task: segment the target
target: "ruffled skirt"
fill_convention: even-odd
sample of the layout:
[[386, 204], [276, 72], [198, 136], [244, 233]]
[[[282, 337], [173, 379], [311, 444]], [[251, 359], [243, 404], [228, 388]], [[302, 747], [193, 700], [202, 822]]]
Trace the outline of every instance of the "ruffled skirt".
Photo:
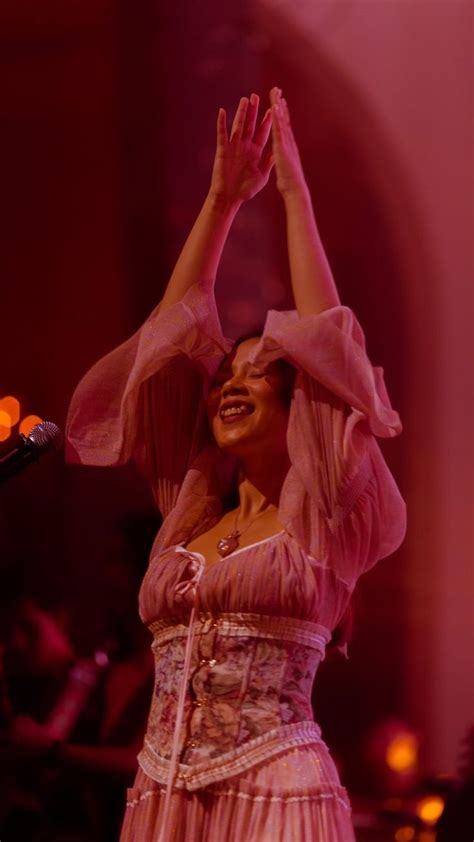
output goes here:
[[[350, 815], [350, 806], [346, 791], [340, 784], [336, 769], [324, 743], [291, 748], [277, 756], [265, 761], [238, 775], [193, 792], [175, 790], [172, 796], [171, 809], [166, 842], [355, 842]], [[127, 804], [120, 842], [157, 842], [160, 831], [164, 805], [164, 789], [139, 769], [134, 787], [128, 790]]]

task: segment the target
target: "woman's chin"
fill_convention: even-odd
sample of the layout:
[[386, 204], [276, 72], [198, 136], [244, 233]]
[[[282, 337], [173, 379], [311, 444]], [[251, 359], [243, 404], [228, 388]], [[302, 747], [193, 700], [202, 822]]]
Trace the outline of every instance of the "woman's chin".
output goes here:
[[243, 424], [227, 425], [225, 428], [221, 425], [219, 430], [215, 432], [215, 437], [218, 447], [237, 456], [239, 451], [244, 452], [248, 452], [248, 448], [253, 446], [257, 448], [262, 439], [257, 435], [255, 430], [250, 430]]

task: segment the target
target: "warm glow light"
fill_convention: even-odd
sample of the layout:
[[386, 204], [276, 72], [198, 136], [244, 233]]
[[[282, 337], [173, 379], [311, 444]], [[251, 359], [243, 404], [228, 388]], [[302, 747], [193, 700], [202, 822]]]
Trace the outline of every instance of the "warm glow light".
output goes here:
[[442, 814], [444, 809], [445, 803], [442, 797], [435, 795], [424, 797], [417, 805], [416, 812], [419, 818], [424, 822], [431, 825], [436, 823]]
[[8, 424], [4, 420], [0, 420], [1, 426], [13, 426], [18, 423], [20, 416], [20, 403], [16, 398], [10, 395], [0, 399], [0, 419], [3, 419], [3, 413], [6, 413], [9, 419]]
[[386, 750], [385, 758], [388, 766], [394, 771], [401, 773], [411, 772], [415, 769], [417, 764], [418, 746], [416, 737], [412, 734], [408, 733], [401, 733], [392, 739]]
[[10, 427], [7, 427], [0, 425], [0, 441], [5, 441], [9, 438], [11, 434], [11, 430]]
[[0, 426], [4, 427], [9, 428], [13, 425], [11, 417], [9, 413], [2, 409], [0, 409]]
[[415, 838], [415, 831], [413, 827], [405, 826], [398, 829], [395, 834], [395, 842], [412, 842]]
[[29, 415], [24, 418], [21, 422], [19, 429], [20, 433], [24, 435], [24, 436], [28, 436], [31, 431], [37, 424], [41, 423], [43, 419], [35, 415]]

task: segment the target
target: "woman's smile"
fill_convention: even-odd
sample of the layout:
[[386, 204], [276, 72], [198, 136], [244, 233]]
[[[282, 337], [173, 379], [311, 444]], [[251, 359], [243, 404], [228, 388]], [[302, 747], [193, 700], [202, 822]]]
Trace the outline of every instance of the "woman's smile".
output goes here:
[[226, 424], [233, 423], [237, 421], [241, 421], [254, 412], [255, 406], [247, 400], [237, 399], [223, 401], [219, 410], [219, 414], [222, 422]]
[[286, 451], [286, 432], [288, 420], [288, 408], [282, 396], [284, 388], [281, 372], [275, 363], [263, 366], [254, 365], [249, 359], [249, 355], [259, 340], [257, 336], [239, 343], [224, 361], [211, 388], [208, 400], [208, 418], [215, 439], [219, 447], [226, 449], [238, 456], [244, 454], [248, 455], [248, 448], [272, 451]]

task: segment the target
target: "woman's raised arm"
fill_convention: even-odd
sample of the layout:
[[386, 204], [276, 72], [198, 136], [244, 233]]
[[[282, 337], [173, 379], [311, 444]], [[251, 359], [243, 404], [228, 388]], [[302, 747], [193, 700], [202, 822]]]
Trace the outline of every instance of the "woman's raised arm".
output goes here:
[[272, 124], [271, 110], [268, 110], [257, 129], [259, 98], [255, 93], [249, 98], [243, 96], [237, 109], [229, 136], [227, 130], [225, 109], [219, 109], [217, 121], [217, 138], [216, 151], [209, 193], [183, 248], [170, 279], [161, 306], [162, 310], [181, 300], [189, 288], [197, 282], [213, 288], [223, 249], [234, 218], [242, 203], [257, 194], [267, 183], [272, 166], [271, 150], [267, 144]]
[[314, 215], [311, 198], [304, 174], [297, 146], [293, 134], [287, 105], [280, 88], [273, 88], [270, 95], [272, 106], [273, 138], [273, 153], [277, 179], [277, 186], [284, 201], [286, 213], [288, 250], [293, 293], [296, 307], [300, 316], [318, 313], [340, 304], [337, 288], [319, 235]]

